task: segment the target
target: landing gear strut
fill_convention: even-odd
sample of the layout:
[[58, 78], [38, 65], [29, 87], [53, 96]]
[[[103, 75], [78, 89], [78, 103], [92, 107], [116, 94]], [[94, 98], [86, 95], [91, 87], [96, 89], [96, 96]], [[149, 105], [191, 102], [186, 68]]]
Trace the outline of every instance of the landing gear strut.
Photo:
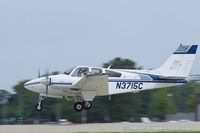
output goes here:
[[81, 112], [83, 109], [88, 110], [92, 107], [92, 102], [90, 101], [84, 101], [82, 102], [77, 102], [74, 104], [74, 108], [77, 112]]
[[38, 102], [36, 106], [35, 105], [35, 109], [39, 112], [41, 112], [43, 108], [42, 104], [42, 100], [44, 100], [44, 98], [40, 95], [39, 94]]

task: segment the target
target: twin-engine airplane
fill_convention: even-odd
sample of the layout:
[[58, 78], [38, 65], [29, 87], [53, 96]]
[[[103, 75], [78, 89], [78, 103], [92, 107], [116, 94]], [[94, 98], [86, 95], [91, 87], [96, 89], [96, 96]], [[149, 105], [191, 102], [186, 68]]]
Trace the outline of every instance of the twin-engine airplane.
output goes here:
[[188, 82], [188, 77], [194, 61], [196, 52], [198, 45], [180, 45], [178, 48], [168, 59], [160, 68], [153, 70], [141, 70], [119, 69], [102, 68], [96, 67], [80, 66], [74, 67], [68, 70], [62, 74], [54, 75], [38, 78], [25, 83], [25, 88], [32, 91], [39, 93], [38, 103], [36, 107], [37, 112], [42, 110], [42, 103], [43, 97], [61, 98], [65, 97], [69, 101], [71, 96], [75, 102], [74, 109], [80, 113], [83, 109], [88, 110], [92, 107], [92, 102], [95, 96], [110, 96], [116, 94], [126, 93], [133, 92], [137, 92], [159, 88], [175, 86], [184, 84]]

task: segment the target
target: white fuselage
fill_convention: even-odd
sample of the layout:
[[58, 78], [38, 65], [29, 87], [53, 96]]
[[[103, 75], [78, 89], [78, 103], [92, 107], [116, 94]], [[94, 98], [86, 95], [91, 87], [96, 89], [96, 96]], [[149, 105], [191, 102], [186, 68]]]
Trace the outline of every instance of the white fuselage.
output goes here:
[[[103, 88], [107, 90], [108, 90], [106, 94], [104, 92], [102, 95], [101, 91], [97, 91], [100, 92], [95, 95], [98, 96], [107, 95], [122, 94], [120, 93], [136, 92], [153, 89], [172, 86], [181, 85], [187, 82], [186, 80], [164, 79], [160, 79], [160, 77], [156, 75], [150, 74], [148, 74], [152, 72], [147, 71], [133, 70], [135, 71], [127, 70], [108, 69], [102, 68], [91, 67], [79, 66], [81, 67], [88, 68], [90, 73], [91, 73], [93, 68], [101, 70], [102, 73], [107, 73], [108, 75], [108, 88]], [[51, 77], [51, 84], [49, 87], [48, 92], [48, 96], [46, 93], [46, 86], [40, 82], [46, 78], [44, 77], [35, 79], [30, 81], [25, 84], [25, 87], [30, 90], [41, 94], [45, 96], [51, 97], [60, 98], [67, 96], [74, 96], [79, 95], [81, 90], [78, 89], [80, 88], [74, 88], [74, 85], [84, 77], [73, 76], [73, 73], [80, 67], [75, 67], [70, 74], [62, 74], [49, 76], [50, 79]]]

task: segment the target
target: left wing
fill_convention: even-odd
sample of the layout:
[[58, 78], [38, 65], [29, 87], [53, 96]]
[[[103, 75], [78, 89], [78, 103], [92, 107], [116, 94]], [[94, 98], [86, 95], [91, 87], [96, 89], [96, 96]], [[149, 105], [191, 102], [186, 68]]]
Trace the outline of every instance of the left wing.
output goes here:
[[95, 96], [99, 95], [103, 96], [101, 95], [106, 95], [110, 94], [108, 92], [108, 75], [106, 74], [94, 74], [92, 75], [87, 75], [80, 80], [72, 86], [71, 90], [76, 90], [82, 98], [86, 101], [91, 101], [93, 100]]
[[75, 88], [79, 88], [81, 92], [82, 91], [96, 91], [97, 94], [103, 95], [107, 95], [108, 93], [108, 75], [106, 74], [95, 74], [91, 75], [87, 75], [84, 77], [79, 81], [72, 86]]

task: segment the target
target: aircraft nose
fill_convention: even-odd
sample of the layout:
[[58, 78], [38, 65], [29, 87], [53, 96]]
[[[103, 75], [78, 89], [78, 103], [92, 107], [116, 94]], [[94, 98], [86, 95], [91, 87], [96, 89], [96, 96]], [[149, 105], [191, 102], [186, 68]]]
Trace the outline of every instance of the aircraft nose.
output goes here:
[[31, 80], [27, 82], [24, 84], [24, 88], [28, 89], [29, 90], [33, 90], [36, 85], [40, 83], [41, 82], [39, 82], [35, 79], [36, 80]]
[[24, 84], [24, 88], [29, 89], [30, 89], [30, 87], [32, 83], [32, 81], [29, 81]]
[[28, 83], [27, 81], [24, 85], [24, 88], [27, 88], [25, 87], [29, 84]]

